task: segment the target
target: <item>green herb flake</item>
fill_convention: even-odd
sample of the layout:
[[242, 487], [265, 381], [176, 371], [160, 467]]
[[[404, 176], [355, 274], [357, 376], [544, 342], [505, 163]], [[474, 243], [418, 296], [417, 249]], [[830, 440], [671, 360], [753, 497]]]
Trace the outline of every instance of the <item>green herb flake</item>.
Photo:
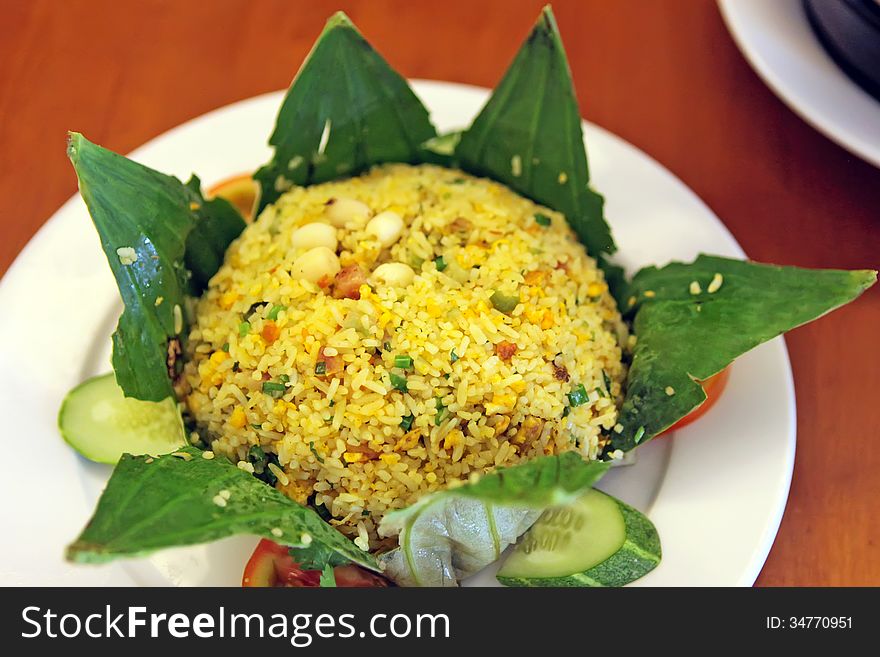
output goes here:
[[334, 588], [337, 586], [333, 566], [328, 564], [322, 569], [319, 581], [319, 586], [323, 588], [327, 587]]
[[572, 407], [576, 407], [584, 404], [589, 401], [589, 396], [583, 384], [578, 384], [568, 395], [569, 402]]
[[282, 383], [270, 381], [265, 381], [262, 385], [262, 391], [268, 395], [276, 399], [282, 397], [287, 387]]
[[393, 387], [398, 390], [406, 394], [408, 391], [407, 381], [405, 376], [401, 376], [391, 372], [390, 377], [390, 381]]
[[610, 378], [604, 369], [602, 369], [602, 375], [604, 384], [609, 396], [611, 395], [611, 382]]
[[391, 346], [390, 342], [386, 341], [383, 345], [384, 351], [388, 352], [391, 351]]
[[229, 351], [230, 346], [228, 342], [226, 344], [225, 342], [221, 349], [223, 351], [228, 353]]
[[315, 374], [320, 376], [321, 375], [325, 375], [327, 366], [326, 361], [317, 361], [315, 368]]
[[309, 448], [312, 453], [315, 457], [318, 462], [322, 464], [324, 463], [323, 457], [319, 454], [314, 445], [314, 442], [310, 441], [309, 444]]
[[639, 444], [645, 434], [645, 426], [640, 426], [636, 432], [634, 436], [634, 440], [635, 444]]
[[414, 415], [410, 414], [402, 418], [402, 420], [399, 426], [406, 432], [410, 431], [413, 425], [414, 421]]
[[413, 365], [413, 360], [411, 356], [403, 354], [395, 356], [394, 361], [394, 367], [404, 369], [410, 369]]
[[450, 353], [450, 361], [451, 363], [455, 363], [459, 358], [459, 357], [453, 349]]
[[552, 222], [551, 218], [545, 214], [541, 213], [536, 213], [534, 216], [536, 223], [544, 227], [550, 226]]
[[448, 409], [442, 404], [442, 401], [439, 397], [435, 399], [436, 416], [435, 414], [435, 425], [440, 426], [443, 422], [449, 415]]
[[434, 261], [437, 271], [441, 272], [445, 270], [448, 266], [443, 255], [437, 257]]

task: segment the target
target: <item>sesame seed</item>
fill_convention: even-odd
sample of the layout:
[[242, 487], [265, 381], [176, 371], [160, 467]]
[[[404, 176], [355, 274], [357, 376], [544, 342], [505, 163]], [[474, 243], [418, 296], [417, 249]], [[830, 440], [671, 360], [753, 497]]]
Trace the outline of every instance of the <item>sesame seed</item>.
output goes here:
[[226, 500], [229, 500], [231, 496], [231, 492], [227, 489], [223, 489], [218, 492], [218, 495]]
[[189, 461], [193, 458], [192, 457], [189, 453], [183, 452], [175, 452], [170, 455], [181, 459], [185, 461]]
[[300, 155], [295, 155], [288, 163], [288, 169], [293, 170], [301, 166], [305, 159]]
[[723, 282], [723, 276], [719, 273], [715, 273], [714, 277], [708, 286], [707, 290], [710, 294], [716, 292], [722, 286]]
[[212, 502], [219, 507], [225, 507], [227, 504], [227, 500], [219, 494], [212, 497]]
[[557, 179], [559, 184], [561, 185], [566, 183], [568, 179], [568, 175], [564, 172], [560, 172]]
[[202, 458], [206, 460], [211, 460], [213, 459], [215, 455], [213, 451], [207, 450], [202, 453]]
[[246, 461], [240, 461], [236, 464], [238, 468], [251, 474], [255, 473], [254, 472], [254, 465]]
[[648, 298], [653, 298], [657, 295], [656, 294], [653, 290], [648, 290], [644, 292], [644, 296]]
[[164, 301], [164, 297], [162, 296], [158, 296], [155, 301], [154, 304], [156, 307], [160, 306], [163, 302]]
[[622, 424], [618, 423], [613, 427], [614, 432], [619, 434], [622, 433], [623, 429], [624, 428]]
[[271, 534], [276, 537], [280, 538], [283, 534], [283, 532], [280, 528], [276, 527], [271, 529]]
[[154, 462], [154, 458], [152, 457], [148, 457], [150, 458], [145, 459], [145, 463], [148, 464]]
[[514, 177], [519, 177], [522, 172], [522, 160], [520, 155], [514, 155], [511, 159], [511, 172]]
[[179, 304], [175, 304], [173, 310], [174, 332], [176, 334], [180, 334], [183, 329], [183, 323], [182, 312], [181, 308]]
[[305, 546], [307, 546], [311, 544], [313, 540], [312, 536], [309, 534], [305, 533], [301, 535], [300, 542]]
[[668, 385], [665, 389], [665, 391], [666, 395], [671, 396], [675, 395], [675, 391], [673, 387], [669, 386]]
[[368, 540], [360, 536], [359, 536], [353, 540], [354, 544], [363, 551], [368, 552], [369, 550], [369, 545]]
[[698, 281], [691, 281], [689, 288], [690, 294], [697, 295], [701, 293], [701, 287]]
[[138, 258], [136, 251], [131, 247], [120, 247], [115, 250], [121, 264], [126, 266], [135, 263]]

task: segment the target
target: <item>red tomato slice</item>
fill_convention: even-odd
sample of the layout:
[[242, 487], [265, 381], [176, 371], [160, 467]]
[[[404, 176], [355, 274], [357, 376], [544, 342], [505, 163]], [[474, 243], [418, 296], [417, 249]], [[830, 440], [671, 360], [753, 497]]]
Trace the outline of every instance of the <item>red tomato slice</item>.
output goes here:
[[661, 434], [664, 435], [687, 426], [704, 415], [716, 402], [720, 397], [726, 386], [729, 376], [729, 366], [715, 375], [701, 382], [701, 384], [707, 396], [706, 400], [703, 404], [681, 419]]
[[[255, 550], [245, 567], [242, 580], [242, 587], [319, 587], [320, 571], [314, 570], [302, 570], [289, 553], [288, 548], [266, 539], [262, 539]], [[334, 571], [337, 587], [388, 587], [388, 581], [380, 576], [354, 565], [335, 566]]]

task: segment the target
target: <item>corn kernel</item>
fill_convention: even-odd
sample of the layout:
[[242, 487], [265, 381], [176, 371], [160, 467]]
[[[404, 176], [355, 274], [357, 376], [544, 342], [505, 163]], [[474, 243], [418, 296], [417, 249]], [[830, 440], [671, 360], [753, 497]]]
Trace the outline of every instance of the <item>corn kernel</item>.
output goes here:
[[236, 292], [232, 291], [227, 291], [220, 296], [219, 303], [220, 307], [225, 310], [229, 310], [236, 301], [238, 300], [239, 296]]
[[230, 425], [236, 428], [243, 428], [247, 422], [247, 418], [245, 413], [241, 406], [236, 406], [229, 420]]

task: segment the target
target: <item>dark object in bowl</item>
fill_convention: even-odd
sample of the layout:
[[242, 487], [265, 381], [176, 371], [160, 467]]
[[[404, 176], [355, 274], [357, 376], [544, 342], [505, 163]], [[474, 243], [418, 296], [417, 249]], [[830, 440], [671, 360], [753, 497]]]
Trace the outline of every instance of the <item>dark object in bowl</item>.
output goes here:
[[858, 84], [880, 102], [880, 4], [875, 0], [803, 0], [807, 16], [814, 30], [825, 48], [841, 68]]

